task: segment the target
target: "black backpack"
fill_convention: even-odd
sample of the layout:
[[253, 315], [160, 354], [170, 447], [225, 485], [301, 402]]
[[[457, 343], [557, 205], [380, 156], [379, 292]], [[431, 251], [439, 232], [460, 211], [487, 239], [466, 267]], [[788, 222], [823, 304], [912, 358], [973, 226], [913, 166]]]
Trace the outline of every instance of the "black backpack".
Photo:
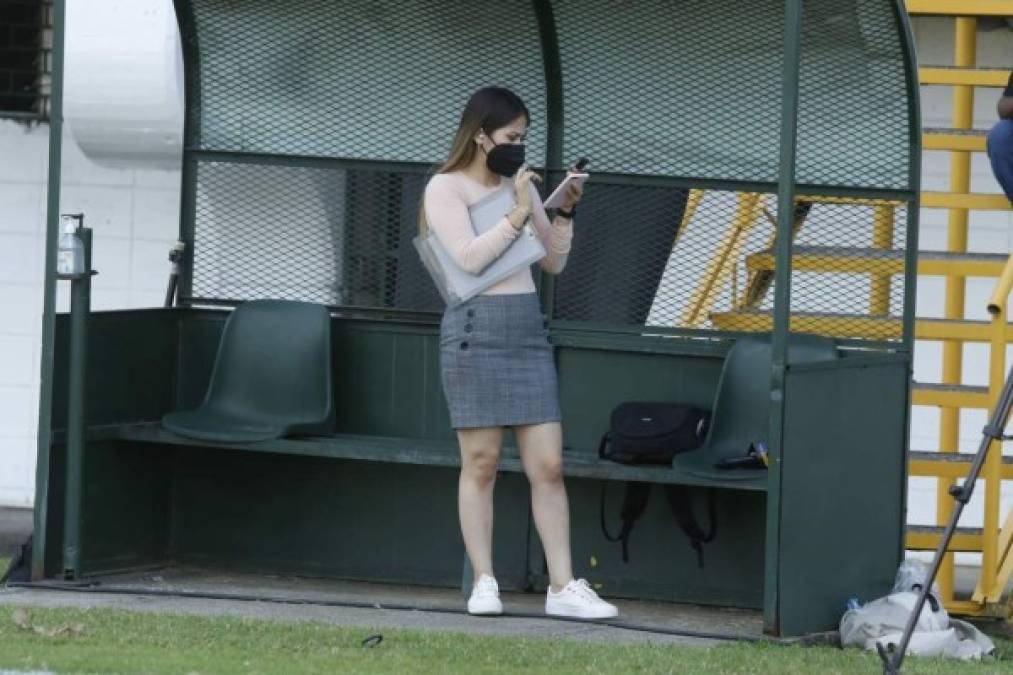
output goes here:
[[599, 457], [625, 464], [670, 464], [676, 454], [698, 448], [705, 439], [710, 416], [710, 411], [676, 403], [631, 401], [619, 404], [611, 413], [610, 428], [602, 437], [599, 447]]
[[[624, 464], [670, 464], [676, 454], [697, 449], [705, 441], [710, 412], [698, 408], [677, 403], [632, 401], [620, 404], [612, 411], [609, 431], [604, 434], [599, 445], [599, 457]], [[671, 512], [697, 553], [699, 566], [703, 567], [703, 544], [713, 540], [717, 531], [714, 489], [708, 489], [709, 528], [706, 534], [696, 520], [692, 510], [691, 493], [686, 485], [665, 484], [664, 489]], [[605, 520], [605, 483], [602, 484], [600, 507], [601, 529], [608, 541], [622, 542], [623, 562], [629, 561], [628, 541], [634, 524], [644, 511], [650, 494], [651, 483], [630, 481], [626, 484], [621, 516], [623, 524], [618, 535], [613, 536], [608, 531]]]
[[[665, 484], [663, 488], [671, 511], [679, 526], [689, 539], [692, 547], [696, 552], [700, 569], [704, 566], [703, 545], [713, 540], [717, 533], [715, 491], [711, 487], [707, 489], [709, 528], [705, 534], [693, 514], [690, 489], [685, 485]], [[618, 535], [611, 535], [606, 527], [605, 504], [605, 483], [601, 484], [600, 521], [603, 534], [610, 541], [622, 543], [623, 562], [629, 562], [629, 539], [634, 523], [644, 512], [650, 493], [651, 483], [631, 481], [626, 483], [621, 515], [622, 525]]]

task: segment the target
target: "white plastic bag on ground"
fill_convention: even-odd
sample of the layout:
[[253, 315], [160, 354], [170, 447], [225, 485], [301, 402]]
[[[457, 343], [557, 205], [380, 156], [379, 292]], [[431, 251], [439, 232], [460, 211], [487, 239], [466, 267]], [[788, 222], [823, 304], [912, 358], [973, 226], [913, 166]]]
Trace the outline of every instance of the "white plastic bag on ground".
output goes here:
[[[914, 588], [919, 588], [926, 575], [924, 566], [908, 561], [899, 570], [893, 593], [856, 609], [848, 610], [842, 618], [840, 626], [842, 646], [855, 646], [873, 651], [877, 651], [877, 643], [887, 648], [899, 646], [907, 622], [917, 601], [918, 593]], [[969, 623], [955, 619], [951, 619], [938, 601], [938, 589], [934, 586], [933, 593], [923, 607], [906, 653], [924, 656], [946, 656], [965, 660], [978, 659], [994, 653], [995, 646], [990, 639]]]
[[[895, 582], [890, 594], [908, 591], [919, 591], [928, 575], [928, 567], [919, 561], [915, 560], [905, 560], [899, 567], [895, 578]], [[938, 584], [934, 582], [931, 591], [932, 595], [938, 600], [940, 592]]]

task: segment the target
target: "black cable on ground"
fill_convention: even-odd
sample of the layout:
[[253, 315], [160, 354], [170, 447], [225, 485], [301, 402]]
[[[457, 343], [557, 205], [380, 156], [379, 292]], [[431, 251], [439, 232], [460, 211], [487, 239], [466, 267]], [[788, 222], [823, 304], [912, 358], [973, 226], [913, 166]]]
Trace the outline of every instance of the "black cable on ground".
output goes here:
[[[130, 595], [146, 595], [270, 603], [420, 612], [466, 615], [466, 611], [460, 608], [432, 607], [406, 604], [340, 600], [315, 600], [199, 591], [124, 588], [112, 586], [101, 586], [100, 582], [72, 585], [67, 583], [42, 581], [38, 582], [11, 582], [6, 585], [12, 588], [30, 588], [76, 592]], [[679, 629], [616, 621], [568, 618], [528, 612], [505, 612], [500, 616], [510, 618], [524, 618], [594, 625], [646, 633], [734, 642], [785, 644], [795, 644], [795, 642], [760, 636]]]

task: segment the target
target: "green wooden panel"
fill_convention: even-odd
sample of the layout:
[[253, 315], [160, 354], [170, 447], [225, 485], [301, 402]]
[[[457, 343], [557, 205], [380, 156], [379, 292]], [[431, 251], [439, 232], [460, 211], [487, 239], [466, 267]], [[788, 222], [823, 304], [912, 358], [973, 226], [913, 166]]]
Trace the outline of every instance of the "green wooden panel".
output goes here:
[[[457, 515], [457, 472], [453, 469], [238, 452], [227, 450], [179, 448], [177, 456], [173, 506], [173, 544], [175, 557], [182, 562], [259, 571], [450, 586], [460, 584], [463, 549]], [[504, 588], [522, 588], [526, 579], [526, 542], [528, 523], [528, 489], [522, 476], [500, 476], [496, 489], [494, 563]]]
[[[704, 545], [705, 566], [699, 569], [696, 555], [670, 511], [661, 485], [653, 485], [647, 509], [635, 526], [630, 541], [630, 561], [622, 562], [621, 545], [606, 540], [600, 528], [601, 481], [569, 478], [566, 482], [570, 505], [574, 574], [600, 585], [601, 594], [613, 597], [640, 598], [752, 608], [759, 608], [762, 602], [765, 499], [763, 493], [717, 490], [718, 533], [714, 541]], [[606, 494], [606, 518], [611, 535], [619, 531], [624, 484], [609, 481]], [[706, 489], [694, 488], [694, 512], [702, 527], [707, 528]], [[536, 533], [532, 530], [533, 569], [541, 571], [542, 552]]]
[[170, 489], [172, 476], [171, 453], [139, 453], [129, 445], [115, 442], [94, 442], [87, 445], [84, 467], [82, 522], [82, 574], [86, 575], [109, 570], [124, 569], [168, 562]]
[[440, 378], [438, 327], [392, 329], [378, 324], [337, 321], [334, 325], [335, 343], [334, 359], [336, 408], [338, 412], [338, 430], [345, 433], [370, 434], [431, 439], [454, 439], [449, 424], [449, 416]]
[[[88, 574], [164, 560], [255, 571], [456, 586], [463, 557], [456, 507], [457, 472], [454, 467], [417, 466], [245, 452], [241, 450], [108, 441], [94, 446], [105, 462], [88, 465], [89, 487], [85, 495], [85, 558]], [[669, 511], [659, 486], [633, 536], [631, 562], [622, 563], [619, 545], [605, 541], [599, 526], [600, 481], [568, 478], [575, 573], [603, 585], [603, 592], [615, 597], [644, 598], [758, 608], [762, 592], [763, 494], [728, 491], [718, 492], [719, 537], [706, 547], [706, 567], [698, 569], [696, 557]], [[540, 543], [529, 519], [529, 487], [520, 473], [501, 473], [496, 486], [494, 563], [503, 588], [524, 589], [531, 581], [543, 584]], [[623, 483], [610, 482], [606, 511], [612, 529], [617, 526]], [[696, 492], [696, 510], [702, 522], [707, 523], [703, 491]], [[169, 483], [172, 491], [171, 538], [166, 529]], [[121, 495], [107, 489], [115, 483], [132, 486]]]
[[848, 597], [859, 597], [863, 602], [884, 595], [891, 587], [903, 550], [906, 416], [909, 370], [905, 356], [889, 359], [846, 359], [830, 364], [803, 364], [789, 368], [786, 384], [786, 413], [783, 454], [778, 609], [780, 635], [793, 635], [836, 628]]
[[[175, 370], [178, 316], [174, 310], [145, 309], [91, 313], [88, 318], [88, 341], [85, 369], [85, 420], [88, 425], [137, 422], [160, 419], [162, 414], [172, 409], [176, 385]], [[41, 547], [44, 552], [44, 567], [47, 577], [61, 574], [63, 544], [66, 458], [65, 435], [68, 399], [69, 335], [69, 314], [56, 316], [51, 427], [54, 432], [54, 441], [49, 449], [45, 513], [46, 527]], [[144, 509], [144, 489], [134, 490], [129, 473], [117, 473], [120, 468], [105, 461], [89, 443], [85, 453], [86, 493], [83, 516], [87, 519], [91, 505], [88, 494], [122, 493], [124, 500], [121, 504], [129, 513], [134, 496], [138, 499], [137, 508]], [[88, 566], [88, 549], [93, 543], [86, 531], [82, 543], [82, 564]], [[139, 544], [135, 559], [151, 560], [151, 546]], [[114, 527], [131, 524], [114, 521]], [[139, 474], [139, 486], [146, 480]]]
[[[156, 419], [172, 408], [175, 385], [175, 362], [178, 314], [174, 310], [147, 309], [123, 311], [94, 312], [89, 316], [85, 398], [86, 402], [85, 419], [88, 424], [118, 423]], [[67, 379], [69, 352], [69, 315], [57, 315], [56, 330], [52, 425], [54, 429], [66, 428], [67, 400]]]
[[[117, 440], [89, 441], [85, 448], [81, 520], [81, 573], [86, 576], [108, 571], [167, 562], [167, 550], [169, 538], [169, 487], [172, 476], [170, 454], [140, 452]], [[49, 496], [45, 549], [45, 574], [48, 579], [62, 575], [62, 558], [66, 473], [66, 444], [59, 442], [53, 444], [50, 455]]]

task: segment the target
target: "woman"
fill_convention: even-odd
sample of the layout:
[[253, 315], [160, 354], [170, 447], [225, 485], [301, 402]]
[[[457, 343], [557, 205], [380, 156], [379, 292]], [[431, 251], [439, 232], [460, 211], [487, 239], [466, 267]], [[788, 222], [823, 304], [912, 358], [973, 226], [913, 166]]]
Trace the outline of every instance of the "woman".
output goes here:
[[[545, 608], [548, 614], [584, 618], [616, 617], [618, 608], [600, 599], [586, 581], [572, 579], [567, 498], [562, 479], [562, 433], [556, 374], [544, 315], [541, 311], [530, 268], [523, 268], [470, 300], [445, 311], [440, 333], [441, 372], [444, 391], [461, 450], [462, 464], [459, 485], [459, 513], [464, 543], [476, 577], [467, 610], [473, 614], [490, 615], [503, 613], [492, 565], [493, 489], [505, 426], [513, 429], [524, 469], [531, 485], [534, 520], [546, 554], [550, 579]], [[464, 109], [448, 159], [426, 186], [421, 226], [430, 228], [460, 268], [477, 275], [507, 249], [531, 218], [548, 254], [538, 263], [547, 273], [558, 274], [564, 269], [572, 237], [572, 220], [582, 189], [572, 185], [564, 204], [550, 223], [534, 184], [539, 178], [524, 166], [524, 145], [531, 116], [521, 99], [507, 89], [493, 87], [476, 91]], [[476, 237], [467, 208], [498, 189], [514, 190], [515, 207], [494, 228]]]

